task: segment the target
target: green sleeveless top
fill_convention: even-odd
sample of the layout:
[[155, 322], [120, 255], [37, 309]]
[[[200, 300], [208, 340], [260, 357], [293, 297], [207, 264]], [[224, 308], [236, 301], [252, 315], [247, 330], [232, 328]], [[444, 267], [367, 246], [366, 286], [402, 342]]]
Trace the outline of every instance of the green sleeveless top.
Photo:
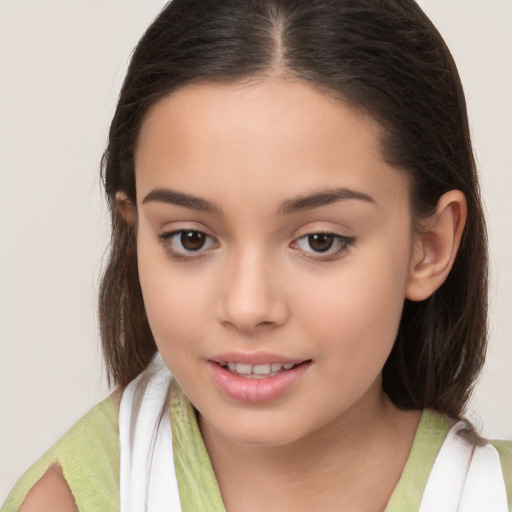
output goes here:
[[[9, 495], [1, 510], [5, 512], [16, 512], [31, 489], [53, 463], [59, 465], [72, 492], [79, 512], [119, 512], [119, 463], [120, 457], [118, 435], [119, 394], [114, 394], [96, 406], [73, 426], [70, 430], [23, 475]], [[210, 460], [199, 430], [194, 409], [179, 387], [175, 384], [175, 391], [171, 396], [171, 410], [174, 458], [180, 498], [183, 512], [226, 512], [223, 503]], [[400, 479], [384, 512], [410, 512], [418, 510], [426, 483], [438, 452], [450, 426], [450, 422], [445, 418], [431, 411], [425, 411], [421, 417], [410, 455]], [[512, 512], [512, 442], [494, 442], [502, 461], [509, 500], [509, 508]]]

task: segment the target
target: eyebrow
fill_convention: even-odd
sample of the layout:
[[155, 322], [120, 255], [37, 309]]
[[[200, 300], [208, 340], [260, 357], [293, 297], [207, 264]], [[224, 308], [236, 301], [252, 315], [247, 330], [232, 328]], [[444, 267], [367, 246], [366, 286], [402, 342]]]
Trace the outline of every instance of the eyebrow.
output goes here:
[[[301, 211], [313, 209], [332, 204], [341, 200], [358, 200], [375, 204], [375, 200], [372, 197], [365, 193], [346, 188], [337, 188], [333, 189], [328, 189], [283, 201], [278, 209], [278, 213], [282, 215], [289, 215]], [[163, 188], [157, 188], [148, 193], [143, 199], [142, 204], [153, 202], [158, 202], [180, 206], [187, 208], [209, 213], [222, 214], [222, 209], [214, 203], [200, 197], [185, 193]]]
[[341, 200], [358, 200], [375, 204], [375, 201], [372, 197], [365, 193], [346, 188], [336, 188], [334, 189], [329, 189], [284, 201], [279, 208], [279, 212], [284, 215], [287, 215], [301, 211], [308, 210], [332, 204]]
[[195, 210], [211, 213], [219, 214], [221, 213], [221, 209], [213, 203], [202, 198], [193, 195], [175, 191], [168, 189], [157, 188], [148, 193], [143, 199], [142, 204], [145, 204], [149, 202], [158, 202], [176, 205]]

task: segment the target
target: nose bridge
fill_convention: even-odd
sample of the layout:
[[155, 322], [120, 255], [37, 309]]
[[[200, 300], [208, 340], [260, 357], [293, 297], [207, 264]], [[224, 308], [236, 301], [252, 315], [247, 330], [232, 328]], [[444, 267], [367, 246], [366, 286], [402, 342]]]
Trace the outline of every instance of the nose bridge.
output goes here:
[[252, 244], [234, 250], [227, 262], [228, 272], [223, 300], [223, 320], [235, 326], [240, 330], [249, 331], [261, 326], [280, 325], [287, 319], [287, 306], [284, 299], [284, 292], [276, 279], [276, 264], [275, 257], [270, 251]]

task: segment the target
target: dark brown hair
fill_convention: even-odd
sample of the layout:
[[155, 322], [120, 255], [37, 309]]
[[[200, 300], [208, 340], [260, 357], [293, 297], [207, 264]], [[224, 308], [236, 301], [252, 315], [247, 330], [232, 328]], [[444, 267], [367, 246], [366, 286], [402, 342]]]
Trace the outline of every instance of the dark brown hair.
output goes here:
[[151, 105], [178, 88], [194, 82], [232, 82], [278, 74], [310, 82], [374, 117], [384, 127], [383, 154], [387, 162], [410, 175], [412, 186], [412, 211], [415, 220], [431, 215], [441, 194], [453, 189], [462, 190], [468, 202], [468, 218], [458, 255], [447, 281], [425, 302], [405, 302], [396, 342], [383, 371], [383, 386], [396, 406], [413, 409], [431, 408], [456, 418], [462, 415], [474, 382], [483, 364], [486, 342], [487, 273], [486, 236], [463, 91], [454, 61], [440, 34], [413, 0], [172, 0], [150, 26], [136, 48], [121, 91], [103, 160], [103, 176], [112, 216], [112, 241], [110, 258], [102, 280], [99, 305], [104, 354], [110, 381], [124, 386], [147, 366], [156, 349], [146, 316], [138, 279], [135, 231], [120, 219], [114, 203], [116, 191], [124, 191], [136, 205], [134, 157], [140, 127]]

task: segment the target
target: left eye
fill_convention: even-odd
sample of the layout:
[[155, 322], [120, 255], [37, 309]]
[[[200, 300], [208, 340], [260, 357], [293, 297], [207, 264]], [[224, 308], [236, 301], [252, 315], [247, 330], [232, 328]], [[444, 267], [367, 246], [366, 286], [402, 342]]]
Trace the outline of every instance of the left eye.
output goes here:
[[341, 236], [336, 234], [319, 232], [306, 235], [296, 240], [293, 245], [304, 252], [329, 255], [335, 254], [344, 250], [354, 242], [353, 238]]
[[162, 234], [160, 237], [166, 246], [173, 252], [185, 255], [201, 252], [215, 246], [216, 244], [213, 238], [202, 232], [197, 230], [179, 230]]

